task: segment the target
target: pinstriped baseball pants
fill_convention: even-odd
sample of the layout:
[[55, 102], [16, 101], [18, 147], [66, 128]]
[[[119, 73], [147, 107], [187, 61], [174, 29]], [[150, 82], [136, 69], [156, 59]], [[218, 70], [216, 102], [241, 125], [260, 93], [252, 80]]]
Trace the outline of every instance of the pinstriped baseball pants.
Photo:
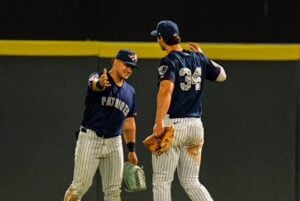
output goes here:
[[74, 172], [73, 179], [72, 183], [69, 188], [76, 191], [78, 199], [80, 201], [82, 196], [85, 194], [92, 184], [95, 173], [99, 169], [101, 177], [104, 196], [104, 201], [120, 201], [121, 186], [123, 174], [123, 149], [121, 136], [110, 138], [105, 139], [97, 136], [95, 132], [89, 129], [85, 129], [88, 131], [85, 133], [80, 131], [78, 138], [76, 146], [74, 163]]
[[202, 146], [204, 142], [204, 131], [201, 119], [199, 118], [183, 118], [169, 119], [167, 116], [164, 121], [166, 127], [173, 125], [175, 129], [174, 141], [170, 150], [160, 156], [152, 155], [153, 177], [153, 195], [154, 201], [171, 201], [171, 184], [173, 180], [175, 171], [177, 169], [178, 178], [182, 187], [192, 201], [213, 201], [213, 200], [206, 188], [199, 182], [199, 176]]

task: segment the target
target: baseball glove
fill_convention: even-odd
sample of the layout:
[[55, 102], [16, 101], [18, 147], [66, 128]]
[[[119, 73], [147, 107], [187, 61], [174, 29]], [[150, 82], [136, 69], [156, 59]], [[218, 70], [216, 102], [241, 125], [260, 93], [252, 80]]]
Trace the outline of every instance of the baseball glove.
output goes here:
[[174, 131], [175, 131], [173, 126], [169, 127], [165, 127], [164, 132], [161, 136], [157, 137], [153, 134], [152, 134], [143, 140], [143, 142], [146, 148], [151, 152], [156, 155], [160, 155], [168, 151], [172, 145], [172, 144], [174, 140]]
[[136, 165], [134, 165], [128, 162], [125, 162], [124, 165], [123, 175], [123, 179], [127, 188], [127, 191], [130, 192], [134, 192], [146, 190], [146, 183], [144, 171], [142, 168]]

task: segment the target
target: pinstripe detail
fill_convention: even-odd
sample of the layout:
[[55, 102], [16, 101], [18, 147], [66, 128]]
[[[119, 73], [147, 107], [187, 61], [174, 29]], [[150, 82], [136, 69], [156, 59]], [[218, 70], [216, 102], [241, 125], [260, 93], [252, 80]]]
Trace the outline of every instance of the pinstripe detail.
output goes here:
[[[176, 168], [179, 180], [181, 185], [192, 201], [213, 201], [213, 200], [206, 188], [199, 182], [200, 163], [195, 160], [195, 157], [201, 157], [202, 146], [204, 141], [204, 131], [201, 119], [199, 118], [180, 118], [170, 119], [166, 117], [164, 122], [166, 127], [173, 125], [175, 128], [175, 136], [173, 144], [170, 150], [166, 153], [159, 156], [152, 155], [153, 175], [153, 195], [154, 201], [171, 201], [171, 185]], [[193, 149], [193, 154], [191, 154], [189, 147], [193, 146], [198, 145], [196, 149]]]
[[98, 137], [94, 131], [87, 129], [87, 133], [81, 132], [79, 134], [76, 146], [74, 164], [74, 172], [72, 184], [70, 185], [69, 189], [74, 189], [78, 193], [79, 201], [80, 201], [81, 197], [85, 194], [92, 184], [94, 176], [98, 168], [100, 172], [101, 176], [104, 195], [105, 195], [104, 200], [107, 201], [120, 201], [120, 198], [123, 167], [123, 149], [121, 136], [113, 138], [104, 138]]
[[123, 169], [123, 149], [122, 144], [121, 137], [116, 137], [118, 138], [114, 138], [110, 141], [106, 139], [107, 140], [106, 149], [104, 152], [104, 157], [101, 157], [99, 163], [99, 168], [102, 180], [103, 192], [105, 193], [104, 200], [107, 201], [120, 201], [121, 186]]

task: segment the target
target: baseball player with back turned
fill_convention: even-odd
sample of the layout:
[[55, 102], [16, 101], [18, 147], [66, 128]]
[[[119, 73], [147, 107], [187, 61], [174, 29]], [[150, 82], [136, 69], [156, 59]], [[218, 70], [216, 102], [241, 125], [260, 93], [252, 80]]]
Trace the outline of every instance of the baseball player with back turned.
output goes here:
[[113, 61], [111, 70], [108, 73], [106, 69], [101, 72], [92, 73], [89, 78], [87, 94], [85, 101], [86, 106], [76, 146], [75, 155], [75, 159], [73, 180], [65, 195], [64, 201], [80, 201], [91, 185], [97, 169], [99, 169], [102, 180], [102, 184], [105, 201], [121, 201], [120, 196], [123, 171], [123, 148], [121, 135], [123, 134], [124, 140], [127, 145], [129, 162], [135, 165], [139, 162], [135, 151], [136, 131], [135, 118], [136, 114], [135, 99], [135, 89], [125, 81], [129, 78], [132, 73], [134, 68], [139, 68], [137, 65], [137, 55], [133, 52], [129, 50], [120, 50]]
[[157, 96], [157, 107], [156, 111], [155, 124], [153, 128], [153, 133], [158, 136], [162, 134], [165, 127], [173, 125], [175, 129], [174, 141], [172, 146], [169, 151], [159, 156], [152, 154], [153, 178], [153, 193], [154, 201], [171, 201], [171, 185], [175, 171], [177, 168], [178, 178], [181, 185], [191, 200], [196, 201], [212, 201], [213, 199], [207, 190], [199, 181], [199, 175], [201, 156], [201, 152], [204, 141], [204, 131], [201, 119], [202, 109], [201, 102], [205, 80], [218, 81], [220, 82], [226, 80], [226, 74], [223, 67], [209, 59], [205, 56], [197, 44], [190, 42], [190, 47], [192, 51], [184, 50], [180, 44], [181, 40], [179, 34], [179, 30], [177, 25], [171, 21], [164, 20], [159, 22], [155, 30], [151, 32], [151, 35], [156, 37], [158, 43], [163, 51], [169, 53], [165, 57], [161, 59], [158, 68], [159, 90]]

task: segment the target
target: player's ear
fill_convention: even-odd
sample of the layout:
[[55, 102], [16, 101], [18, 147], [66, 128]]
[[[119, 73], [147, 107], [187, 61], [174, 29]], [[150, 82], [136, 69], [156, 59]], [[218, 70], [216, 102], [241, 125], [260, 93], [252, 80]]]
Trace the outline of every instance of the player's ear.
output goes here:
[[114, 58], [112, 59], [111, 60], [111, 65], [113, 65], [115, 58]]

